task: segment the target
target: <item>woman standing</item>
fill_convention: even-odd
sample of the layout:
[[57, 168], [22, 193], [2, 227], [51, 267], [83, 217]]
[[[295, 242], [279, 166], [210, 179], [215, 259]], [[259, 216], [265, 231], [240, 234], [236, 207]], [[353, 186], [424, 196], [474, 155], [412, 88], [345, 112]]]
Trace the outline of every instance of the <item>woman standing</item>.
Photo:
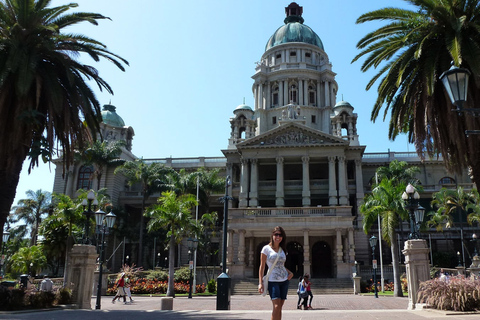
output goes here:
[[[271, 319], [274, 320], [281, 320], [282, 316], [282, 308], [287, 297], [289, 284], [289, 280], [293, 277], [293, 273], [286, 269], [284, 265], [286, 260], [286, 235], [284, 229], [278, 226], [273, 229], [271, 236], [270, 243], [262, 248], [260, 260], [259, 277], [259, 285], [258, 292], [263, 293], [267, 288], [272, 302], [273, 308]], [[268, 288], [264, 287], [263, 278], [266, 263], [270, 270], [268, 280]]]

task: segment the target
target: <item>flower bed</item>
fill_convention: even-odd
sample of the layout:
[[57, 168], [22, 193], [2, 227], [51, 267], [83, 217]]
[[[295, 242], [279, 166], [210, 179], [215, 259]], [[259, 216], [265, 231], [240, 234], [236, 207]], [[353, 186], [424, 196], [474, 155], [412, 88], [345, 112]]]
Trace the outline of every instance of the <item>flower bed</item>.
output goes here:
[[[142, 278], [131, 283], [130, 291], [134, 294], [166, 294], [168, 286], [168, 281], [160, 281], [155, 279], [151, 280]], [[174, 284], [174, 293], [188, 293], [190, 288], [190, 283], [179, 282]], [[196, 293], [204, 293], [206, 288], [205, 284], [200, 284], [196, 285]], [[115, 294], [117, 291], [117, 287], [114, 283], [114, 285], [107, 288], [107, 294]]]

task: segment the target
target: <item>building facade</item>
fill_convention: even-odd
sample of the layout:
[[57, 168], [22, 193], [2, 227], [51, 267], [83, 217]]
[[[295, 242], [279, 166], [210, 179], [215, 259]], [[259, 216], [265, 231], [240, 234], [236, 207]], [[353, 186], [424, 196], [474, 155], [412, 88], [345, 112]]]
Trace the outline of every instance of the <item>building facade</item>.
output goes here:
[[[293, 2], [285, 9], [286, 17], [282, 26], [278, 28], [267, 42], [264, 52], [254, 71], [252, 89], [255, 103], [253, 108], [243, 104], [233, 110], [233, 117], [229, 120], [231, 127], [227, 148], [223, 150], [224, 158], [167, 158], [149, 159], [177, 169], [219, 168], [233, 180], [228, 192], [235, 199], [229, 203], [227, 246], [227, 263], [230, 276], [238, 279], [258, 277], [260, 249], [268, 242], [272, 228], [280, 224], [287, 232], [287, 267], [297, 276], [308, 272], [315, 278], [350, 278], [355, 262], [369, 266], [371, 259], [371, 250], [368, 243], [369, 236], [363, 232], [359, 207], [370, 188], [376, 169], [380, 166], [387, 166], [393, 160], [402, 160], [419, 167], [421, 171], [418, 177], [423, 186], [422, 205], [427, 206], [433, 194], [443, 186], [454, 187], [460, 184], [468, 189], [473, 186], [467, 174], [454, 177], [447, 173], [440, 158], [423, 161], [414, 153], [365, 153], [366, 146], [361, 145], [356, 126], [358, 117], [352, 105], [345, 101], [336, 102], [338, 88], [329, 58], [318, 35], [304, 23], [301, 6]], [[103, 178], [113, 201], [130, 212], [134, 223], [139, 218], [141, 199], [139, 191], [127, 187], [121, 176], [114, 176], [111, 169]], [[88, 175], [79, 163], [70, 171], [65, 180], [58, 169], [54, 190], [74, 196], [75, 187], [88, 187]], [[113, 133], [103, 135], [108, 139], [115, 137], [128, 141], [123, 157], [128, 160], [135, 158], [131, 152], [133, 129], [108, 120], [109, 112], [104, 115], [105, 128]], [[179, 245], [177, 265], [187, 263], [187, 249]], [[215, 201], [212, 210], [223, 214], [223, 205]], [[385, 262], [391, 261], [389, 249], [384, 249]], [[445, 247], [440, 236], [433, 241], [441, 248]], [[405, 241], [408, 227], [405, 222], [405, 233], [400, 235]], [[153, 196], [149, 201], [153, 203], [157, 200]], [[214, 239], [221, 245], [221, 239]]]

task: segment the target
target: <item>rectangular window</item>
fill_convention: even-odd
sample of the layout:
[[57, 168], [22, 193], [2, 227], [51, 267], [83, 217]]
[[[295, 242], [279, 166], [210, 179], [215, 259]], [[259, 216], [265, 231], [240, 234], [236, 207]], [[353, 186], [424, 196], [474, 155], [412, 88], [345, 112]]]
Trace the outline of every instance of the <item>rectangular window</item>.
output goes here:
[[312, 114], [311, 121], [313, 124], [316, 123], [316, 117], [317, 116], [313, 115]]
[[291, 51], [290, 54], [290, 56], [296, 56], [296, 51]]
[[281, 54], [277, 54], [276, 57], [276, 59], [280, 59], [281, 58]]
[[272, 117], [272, 124], [274, 124], [274, 126], [277, 122], [277, 121], [276, 117]]
[[309, 92], [309, 104], [315, 104], [315, 92], [311, 91], [313, 92]]
[[276, 105], [274, 106], [278, 105], [278, 93], [274, 93], [273, 96], [273, 105]]
[[306, 54], [305, 52], [305, 56], [306, 58], [310, 58], [311, 57], [311, 53], [307, 52]]

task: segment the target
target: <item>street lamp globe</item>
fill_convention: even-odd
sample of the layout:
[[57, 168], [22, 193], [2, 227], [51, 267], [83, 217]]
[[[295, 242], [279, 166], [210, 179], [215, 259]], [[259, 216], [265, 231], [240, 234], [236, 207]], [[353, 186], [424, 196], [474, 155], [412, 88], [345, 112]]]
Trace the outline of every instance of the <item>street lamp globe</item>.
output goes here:
[[441, 80], [452, 103], [457, 106], [457, 110], [461, 110], [463, 106], [467, 99], [468, 86], [470, 71], [466, 69], [457, 67], [452, 64], [451, 68], [440, 76], [440, 80]]
[[4, 231], [3, 234], [2, 239], [2, 243], [4, 243], [4, 244], [8, 241], [10, 234], [8, 231]]

